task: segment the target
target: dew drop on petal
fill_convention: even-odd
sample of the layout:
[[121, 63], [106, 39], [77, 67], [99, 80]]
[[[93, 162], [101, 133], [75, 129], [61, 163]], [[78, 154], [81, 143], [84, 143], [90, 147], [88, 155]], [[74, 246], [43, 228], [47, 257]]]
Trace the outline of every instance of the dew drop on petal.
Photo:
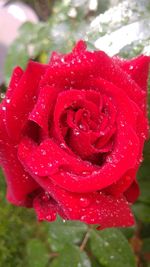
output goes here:
[[42, 149], [41, 150], [42, 155], [46, 155], [46, 151]]
[[89, 206], [91, 201], [87, 198], [85, 197], [81, 197], [80, 200], [80, 206], [84, 208], [88, 206]]
[[60, 146], [61, 148], [66, 149], [66, 144], [65, 143], [61, 143]]
[[82, 221], [86, 220], [86, 216], [84, 215], [82, 216], [81, 216], [80, 220]]
[[133, 70], [134, 66], [132, 64], [129, 68], [129, 70]]
[[46, 220], [51, 221], [52, 217], [51, 219], [51, 215], [47, 215], [46, 218]]
[[74, 135], [78, 136], [80, 133], [77, 129], [74, 129]]
[[133, 144], [131, 140], [130, 141], [129, 139], [128, 144], [132, 146], [132, 144]]
[[51, 167], [52, 167], [52, 163], [48, 163], [48, 166]]
[[9, 104], [10, 103], [10, 99], [6, 99], [6, 103]]

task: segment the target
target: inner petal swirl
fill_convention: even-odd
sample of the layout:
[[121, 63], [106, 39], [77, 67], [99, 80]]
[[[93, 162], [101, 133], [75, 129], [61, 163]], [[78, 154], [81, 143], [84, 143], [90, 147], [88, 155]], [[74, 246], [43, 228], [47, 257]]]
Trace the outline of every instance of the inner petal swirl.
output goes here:
[[54, 112], [54, 122], [52, 126], [54, 135], [61, 144], [64, 144], [64, 148], [74, 153], [84, 160], [87, 160], [97, 165], [102, 165], [105, 159], [108, 154], [113, 148], [113, 141], [115, 137], [116, 127], [116, 113], [115, 106], [111, 103], [111, 99], [105, 95], [103, 95], [99, 92], [92, 90], [87, 91], [85, 90], [77, 91], [79, 90], [73, 90], [69, 91], [66, 91], [59, 94], [57, 100]]

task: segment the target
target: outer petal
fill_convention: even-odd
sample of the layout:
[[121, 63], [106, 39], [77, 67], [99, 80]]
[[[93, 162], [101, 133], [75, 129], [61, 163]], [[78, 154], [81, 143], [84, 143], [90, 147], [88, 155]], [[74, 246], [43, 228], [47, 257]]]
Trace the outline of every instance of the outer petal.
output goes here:
[[[139, 156], [139, 139], [135, 131], [136, 129], [136, 121], [138, 113], [136, 106], [126, 95], [123, 91], [109, 83], [105, 81], [99, 80], [94, 84], [98, 86], [107, 94], [114, 98], [116, 102], [118, 107], [117, 126], [118, 127], [117, 132], [118, 132], [113, 150], [111, 156], [107, 156], [105, 164], [92, 172], [88, 173], [84, 172], [77, 175], [71, 172], [65, 172], [63, 169], [59, 172], [51, 175], [51, 178], [60, 186], [70, 191], [75, 192], [86, 192], [95, 190], [99, 190], [108, 186], [116, 182], [130, 169], [134, 169], [137, 163]], [[130, 114], [128, 113], [130, 109]]]
[[40, 90], [37, 102], [34, 107], [34, 108], [30, 114], [29, 115], [28, 119], [31, 121], [33, 121], [41, 127], [48, 136], [48, 131], [49, 121], [52, 117], [53, 113], [52, 113], [54, 106], [56, 98], [58, 91], [57, 89], [49, 86], [46, 86], [42, 88]]
[[122, 59], [118, 57], [114, 57], [114, 62], [118, 64], [123, 70], [127, 72], [134, 81], [138, 84], [141, 89], [147, 92], [147, 87], [149, 70], [150, 62], [150, 57], [142, 55], [139, 56], [133, 59], [128, 60]]
[[[13, 92], [17, 87], [20, 80], [24, 72], [23, 71], [20, 67], [16, 66], [18, 67], [14, 68], [11, 78], [6, 94], [6, 97], [4, 100], [5, 101], [5, 99], [7, 99], [7, 100], [10, 99], [11, 96]], [[8, 101], [6, 101], [6, 102], [10, 102]]]
[[34, 105], [37, 95], [38, 90], [38, 86], [42, 76], [47, 68], [47, 65], [43, 65], [38, 63], [33, 62], [29, 62], [29, 63], [26, 70], [20, 80], [16, 88], [12, 92], [10, 97], [9, 102], [3, 103], [5, 104], [6, 112], [6, 116], [5, 114], [7, 132], [11, 139], [17, 140], [20, 136], [22, 129], [24, 126], [27, 120], [29, 112], [31, 111]]
[[[136, 164], [137, 157], [138, 153], [138, 140], [132, 129], [128, 127], [124, 127], [122, 133], [118, 134], [118, 142], [114, 151], [110, 158], [108, 155], [105, 165], [99, 168], [88, 164], [87, 165], [86, 161], [81, 161], [74, 158], [60, 148], [49, 139], [36, 148], [29, 140], [25, 140], [20, 144], [19, 149], [19, 157], [26, 170], [30, 172], [33, 176], [35, 175], [39, 175], [43, 176], [47, 175], [51, 175], [51, 179], [58, 183], [61, 187], [73, 192], [88, 192], [101, 189], [106, 187], [111, 184], [120, 179], [128, 169], [133, 168]], [[131, 142], [128, 145], [128, 140]], [[134, 146], [130, 144], [134, 144]]]
[[[113, 152], [111, 158], [109, 156], [106, 158], [106, 162], [103, 167], [98, 168], [94, 167], [94, 170], [86, 166], [83, 161], [79, 162], [74, 159], [70, 155], [66, 154], [64, 150], [63, 150], [55, 144], [49, 139], [47, 146], [45, 142], [46, 147], [40, 147], [37, 151], [33, 148], [34, 153], [32, 155], [31, 148], [28, 142], [27, 147], [29, 147], [29, 153], [27, 148], [26, 150], [26, 144], [22, 144], [19, 148], [19, 157], [26, 168], [32, 173], [34, 168], [34, 173], [37, 172], [37, 174], [43, 176], [47, 175], [51, 175], [52, 179], [64, 188], [74, 192], [85, 192], [94, 190], [98, 190], [107, 186], [115, 182], [121, 178], [127, 170], [135, 167], [138, 156], [139, 150], [139, 141], [133, 129], [132, 129], [135, 123], [136, 118], [134, 113], [133, 104], [127, 99], [125, 94], [121, 94], [121, 90], [118, 99], [118, 104], [120, 109], [120, 116], [118, 113], [118, 134], [116, 144]], [[117, 97], [118, 89], [113, 87], [113, 85], [107, 84], [106, 82], [101, 84], [104, 90], [109, 86], [108, 93], [115, 94], [115, 97]], [[42, 156], [42, 150], [46, 152], [50, 150], [49, 149], [53, 150], [49, 153], [49, 156]], [[71, 171], [79, 169], [78, 175]], [[130, 117], [128, 112], [129, 108], [131, 112]], [[59, 150], [59, 155], [57, 159], [57, 153]], [[119, 101], [122, 105], [120, 107]], [[52, 152], [54, 150], [54, 156]], [[54, 147], [53, 148], [52, 144], [53, 143]], [[64, 166], [66, 167], [64, 171]], [[62, 155], [66, 156], [64, 157]]]
[[47, 139], [42, 142], [39, 146], [34, 145], [34, 144], [31, 139], [24, 138], [20, 144], [18, 149], [18, 153], [20, 161], [21, 161], [27, 171], [32, 175], [47, 176], [61, 171], [61, 169], [63, 170], [75, 172], [77, 174], [84, 172], [88, 172], [93, 171], [98, 168], [85, 161], [81, 161], [80, 158], [70, 155], [58, 145], [51, 139]]
[[7, 183], [7, 197], [9, 201], [16, 205], [30, 205], [32, 200], [28, 198], [28, 195], [38, 188], [39, 186], [27, 172], [25, 172], [17, 157], [17, 146], [16, 144], [11, 142], [7, 135], [5, 128], [5, 126], [3, 123], [2, 111], [0, 111], [0, 163], [3, 170], [4, 171]]
[[136, 180], [134, 180], [131, 185], [124, 193], [125, 196], [128, 202], [132, 203], [136, 202], [135, 201], [138, 197], [140, 193], [140, 190], [138, 184]]
[[39, 222], [40, 221], [46, 220], [49, 221], [54, 221], [56, 219], [57, 207], [57, 203], [46, 193], [45, 195], [44, 191], [43, 191], [35, 197], [33, 202], [33, 206], [37, 214]]
[[143, 93], [142, 102], [140, 106], [139, 104], [140, 109], [144, 111], [145, 114], [147, 114], [147, 92], [148, 80], [150, 61], [150, 57], [141, 55], [139, 57], [129, 60], [119, 59], [121, 58], [116, 57], [114, 58], [114, 62], [118, 64], [123, 70], [129, 74], [132, 79], [136, 82], [141, 89], [141, 91], [144, 91], [145, 93], [144, 95]]
[[[38, 176], [37, 180], [46, 191], [46, 195], [50, 194], [50, 202], [47, 204], [51, 205], [51, 196], [55, 201], [56, 205], [55, 206], [55, 210], [64, 218], [72, 220], [79, 220], [91, 224], [100, 224], [100, 229], [108, 227], [130, 226], [134, 224], [134, 220], [128, 204], [123, 196], [116, 198], [105, 194], [101, 192], [97, 192], [85, 194], [78, 194], [70, 193], [64, 190], [53, 183], [52, 183], [50, 179], [46, 178], [38, 181]], [[48, 205], [42, 202], [43, 206], [43, 211], [47, 214], [51, 213], [53, 209], [51, 206], [49, 211]], [[49, 216], [48, 218], [45, 217], [46, 220], [49, 220]], [[44, 218], [43, 213], [40, 215]]]
[[101, 51], [96, 51], [93, 53], [85, 50], [85, 47], [82, 45], [77, 45], [77, 49], [74, 49], [72, 53], [66, 55], [62, 58], [61, 56], [59, 62], [57, 59], [56, 64], [53, 60], [49, 69], [43, 79], [43, 84], [49, 83], [50, 85], [53, 84], [57, 87], [69, 88], [73, 88], [78, 89], [85, 88], [89, 89], [89, 81], [93, 81], [93, 78], [100, 77], [106, 80], [111, 82], [126, 92], [129, 97], [141, 108], [145, 111], [145, 106], [143, 106], [143, 98], [145, 98], [146, 94], [137, 84], [118, 64], [114, 63], [114, 60]]

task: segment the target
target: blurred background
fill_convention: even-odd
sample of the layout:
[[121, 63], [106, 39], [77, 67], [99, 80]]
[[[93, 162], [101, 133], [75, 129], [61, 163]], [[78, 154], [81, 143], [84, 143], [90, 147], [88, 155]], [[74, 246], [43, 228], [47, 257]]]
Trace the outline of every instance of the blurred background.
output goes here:
[[[6, 90], [13, 67], [19, 65], [24, 69], [28, 60], [31, 59], [44, 63], [48, 61], [51, 51], [56, 50], [62, 52], [69, 52], [78, 38], [86, 40], [89, 49], [101, 49], [108, 53], [110, 56], [117, 55], [127, 58], [133, 57], [143, 53], [150, 56], [150, 0], [64, 0], [60, 1], [56, 0], [33, 0], [11, 1], [0, 0], [0, 98], [4, 99]], [[22, 208], [15, 207], [7, 203], [5, 197], [6, 187], [2, 173], [0, 179], [0, 267], [92, 267], [150, 267], [150, 142], [147, 142], [145, 146], [143, 163], [138, 175], [141, 189], [141, 195], [138, 201], [134, 204], [133, 209], [137, 222], [135, 227], [124, 229], [109, 229], [98, 232], [84, 224], [77, 222], [65, 222], [60, 219], [53, 223], [38, 223], [33, 211]]]

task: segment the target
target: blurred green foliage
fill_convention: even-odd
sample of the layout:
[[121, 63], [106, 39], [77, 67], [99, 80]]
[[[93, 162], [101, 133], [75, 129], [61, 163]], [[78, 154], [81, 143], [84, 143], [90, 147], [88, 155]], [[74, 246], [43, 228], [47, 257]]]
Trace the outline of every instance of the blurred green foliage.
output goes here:
[[[85, 224], [78, 222], [65, 222], [58, 218], [56, 222], [51, 223], [41, 222], [43, 223], [38, 223], [32, 210], [29, 210], [13, 206], [7, 203], [5, 197], [5, 188], [4, 179], [1, 174], [0, 184], [1, 192], [1, 199], [0, 212], [1, 216], [0, 223], [0, 267], [4, 266], [9, 267], [71, 267], [69, 266], [78, 267], [94, 267], [97, 261], [97, 266], [114, 266], [125, 267], [123, 266], [135, 267], [135, 258], [131, 248], [128, 244], [126, 237], [122, 234], [120, 230], [114, 229], [104, 230], [100, 232], [93, 228], [90, 228]], [[110, 265], [113, 259], [114, 265]], [[115, 265], [115, 260], [117, 260], [117, 265]], [[147, 244], [145, 243], [144, 247], [146, 248]]]
[[[56, 222], [50, 223], [43, 222], [41, 223], [37, 222], [34, 213], [31, 209], [26, 209], [13, 206], [8, 203], [5, 198], [5, 193], [6, 187], [4, 182], [4, 178], [1, 173], [0, 184], [1, 191], [0, 220], [0, 267], [4, 266], [9, 267], [71, 267], [69, 266], [78, 267], [133, 267], [137, 266], [148, 267], [147, 257], [149, 257], [150, 249], [150, 220], [147, 220], [149, 213], [147, 213], [146, 208], [150, 210], [149, 199], [149, 194], [147, 199], [145, 191], [145, 184], [141, 183], [141, 189], [142, 193], [140, 199], [134, 206], [135, 214], [137, 218], [137, 223], [136, 227], [119, 229], [107, 229], [102, 231], [98, 231], [94, 228], [79, 222], [62, 221], [59, 217]], [[140, 211], [136, 208], [140, 205], [143, 205], [143, 211]], [[150, 182], [146, 186], [150, 186]], [[140, 261], [140, 265], [136, 264]], [[142, 218], [141, 212], [144, 216]]]
[[[135, 227], [123, 229], [109, 229], [98, 232], [97, 230], [79, 222], [63, 222], [59, 217], [55, 223], [38, 223], [32, 210], [16, 207], [8, 204], [5, 198], [6, 185], [2, 174], [0, 176], [0, 267], [71, 267], [141, 267], [150, 267], [150, 142], [146, 143], [144, 153], [144, 161], [139, 171], [138, 177], [141, 190], [141, 194], [139, 200], [134, 204], [133, 209], [137, 222]], [[89, 30], [89, 24], [95, 16], [104, 11], [108, 6], [109, 1], [102, 3], [98, 2], [99, 4], [96, 10], [91, 12], [85, 3], [89, 1], [76, 1], [82, 3], [74, 7], [73, 1], [44, 1], [45, 5], [53, 4], [47, 7], [47, 14], [51, 16], [46, 21], [42, 21], [37, 24], [33, 24], [29, 22], [25, 23], [20, 29], [20, 35], [10, 48], [6, 62], [5, 68], [6, 76], [6, 83], [8, 83], [12, 69], [15, 65], [19, 65], [24, 68], [29, 59], [37, 60], [43, 63], [47, 62], [50, 51], [55, 50], [63, 52], [68, 52], [72, 47], [74, 43], [77, 39], [84, 38], [85, 32], [90, 31], [86, 35], [89, 47], [94, 47], [94, 39], [104, 35], [109, 31], [114, 30], [138, 19], [142, 19], [142, 15], [137, 16], [135, 20], [132, 18], [127, 18], [127, 14], [123, 14], [123, 20], [117, 24], [110, 24], [106, 18], [101, 25], [101, 32], [95, 29], [95, 32]], [[128, 46], [120, 51], [120, 55], [128, 57], [134, 56], [143, 51], [144, 45], [148, 45], [149, 39], [138, 40], [135, 45]], [[32, 5], [35, 9], [35, 1], [26, 1]], [[40, 5], [42, 1], [37, 1], [37, 5]], [[40, 18], [45, 15], [41, 13]], [[138, 11], [135, 9], [133, 13]]]
[[[91, 11], [89, 5], [89, 1], [85, 0], [78, 1], [70, 0], [64, 0], [62, 1], [56, 0], [52, 1], [51, 16], [45, 21], [41, 21], [36, 24], [30, 23], [32, 22], [27, 22], [21, 26], [19, 36], [9, 49], [8, 54], [6, 61], [5, 68], [5, 74], [6, 84], [8, 84], [13, 67], [19, 64], [24, 69], [29, 58], [38, 60], [43, 63], [47, 62], [50, 56], [50, 52], [55, 50], [64, 53], [70, 51], [77, 40], [85, 38], [85, 34], [89, 27], [91, 21], [99, 12], [103, 12], [108, 6], [109, 1], [108, 0], [103, 3], [103, 1], [98, 1], [97, 9], [95, 11]], [[32, 1], [32, 6], [35, 6], [36, 1]], [[43, 1], [46, 2], [51, 2], [49, 1]], [[40, 1], [38, 1], [40, 5]]]

